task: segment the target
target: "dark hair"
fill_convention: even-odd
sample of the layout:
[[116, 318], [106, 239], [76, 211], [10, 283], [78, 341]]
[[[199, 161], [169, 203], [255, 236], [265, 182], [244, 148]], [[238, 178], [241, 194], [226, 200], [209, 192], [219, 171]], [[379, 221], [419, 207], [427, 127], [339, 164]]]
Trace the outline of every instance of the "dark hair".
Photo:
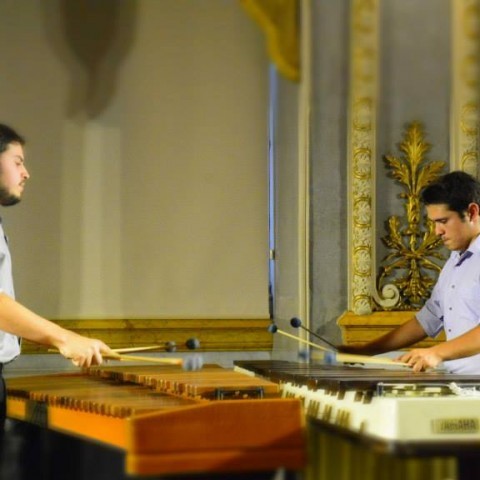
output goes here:
[[423, 189], [421, 193], [421, 200], [425, 205], [438, 204], [446, 204], [449, 210], [457, 212], [462, 219], [470, 203], [475, 203], [480, 205], [480, 183], [472, 176], [462, 171], [454, 171], [444, 175]]
[[25, 145], [25, 139], [21, 136], [14, 130], [6, 125], [0, 123], [0, 154], [7, 150], [8, 146], [12, 143], [17, 143], [21, 145]]

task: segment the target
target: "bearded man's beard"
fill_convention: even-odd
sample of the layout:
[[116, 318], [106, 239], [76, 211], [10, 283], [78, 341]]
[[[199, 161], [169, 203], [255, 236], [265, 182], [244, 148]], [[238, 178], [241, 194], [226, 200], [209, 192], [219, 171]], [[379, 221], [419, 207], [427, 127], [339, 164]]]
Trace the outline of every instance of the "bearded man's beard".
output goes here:
[[13, 194], [3, 187], [0, 187], [0, 205], [5, 206], [12, 206], [20, 202], [21, 198], [18, 196]]

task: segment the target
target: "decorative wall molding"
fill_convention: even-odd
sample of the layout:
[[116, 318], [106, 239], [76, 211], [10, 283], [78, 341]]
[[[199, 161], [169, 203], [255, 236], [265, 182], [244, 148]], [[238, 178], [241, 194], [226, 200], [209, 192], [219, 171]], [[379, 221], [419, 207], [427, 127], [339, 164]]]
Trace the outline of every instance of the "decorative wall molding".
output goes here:
[[375, 165], [376, 149], [375, 145], [376, 125], [378, 60], [379, 52], [378, 42], [379, 6], [378, 0], [353, 0], [351, 8], [350, 31], [350, 87], [348, 157], [349, 226], [348, 230], [349, 242], [349, 261], [350, 269], [348, 277], [349, 309], [358, 315], [372, 313], [372, 303], [371, 298], [375, 275], [373, 271], [374, 262], [375, 186]]
[[[375, 240], [377, 235], [375, 218], [376, 202], [375, 194], [377, 101], [378, 96], [380, 43], [379, 34], [380, 4], [379, 0], [352, 0], [350, 10], [350, 51], [349, 88], [348, 163], [349, 222], [348, 229], [349, 266], [348, 285], [348, 310], [345, 317], [358, 316], [355, 321], [359, 326], [369, 318], [372, 322], [384, 321], [385, 315], [373, 313], [373, 300], [379, 305], [387, 309], [395, 308], [398, 298], [398, 290], [395, 285], [385, 284], [377, 292]], [[478, 88], [480, 0], [453, 0], [452, 29], [454, 39], [452, 53], [452, 112], [451, 116], [452, 134], [452, 159], [457, 159], [459, 164], [453, 168], [461, 168], [477, 176], [478, 162]], [[344, 332], [346, 342], [344, 320], [338, 322]]]
[[[134, 318], [130, 319], [82, 319], [76, 320], [70, 319], [54, 320], [56, 324], [80, 334], [100, 339], [104, 341], [112, 348], [136, 347], [152, 345], [162, 345], [169, 341], [176, 341], [178, 352], [187, 350], [185, 343], [189, 338], [197, 338], [201, 345], [200, 351], [271, 351], [274, 336], [266, 330], [271, 320], [267, 318], [244, 319], [240, 318], [214, 319], [192, 319], [188, 318], [156, 319], [147, 319]], [[23, 341], [22, 353], [47, 353], [47, 347]]]
[[480, 0], [453, 0], [452, 9], [452, 64], [451, 113], [450, 117], [451, 129], [451, 147], [450, 164], [451, 170], [462, 170], [478, 178], [480, 173], [479, 162], [479, 128], [480, 114], [479, 110], [480, 64]]

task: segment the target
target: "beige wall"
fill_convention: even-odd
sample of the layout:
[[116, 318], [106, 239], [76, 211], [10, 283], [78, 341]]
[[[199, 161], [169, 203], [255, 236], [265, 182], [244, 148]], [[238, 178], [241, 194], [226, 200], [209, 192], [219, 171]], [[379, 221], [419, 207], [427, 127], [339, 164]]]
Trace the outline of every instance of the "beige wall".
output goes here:
[[77, 2], [73, 0], [5, 0], [0, 3], [0, 17], [6, 19], [0, 33], [1, 74], [0, 79], [0, 121], [11, 124], [27, 137], [27, 161], [32, 177], [22, 205], [1, 212], [12, 243], [18, 299], [50, 318], [149, 316], [191, 317], [268, 316], [267, 155], [267, 97], [268, 67], [262, 35], [235, 0], [140, 0], [116, 2]]

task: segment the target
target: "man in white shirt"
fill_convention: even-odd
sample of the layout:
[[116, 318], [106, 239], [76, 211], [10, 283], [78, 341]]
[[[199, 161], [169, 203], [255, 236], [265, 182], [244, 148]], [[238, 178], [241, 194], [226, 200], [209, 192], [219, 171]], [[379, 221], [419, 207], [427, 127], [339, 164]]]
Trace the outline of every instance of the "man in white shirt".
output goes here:
[[[0, 218], [0, 375], [3, 364], [10, 362], [20, 353], [20, 343], [19, 338], [23, 338], [58, 349], [61, 354], [79, 366], [88, 366], [102, 363], [102, 354], [112, 353], [110, 348], [100, 340], [85, 337], [64, 329], [24, 307], [14, 299], [14, 293], [10, 252]], [[25, 164], [24, 139], [10, 127], [0, 124], [0, 205], [5, 207], [14, 205], [20, 201], [27, 181], [30, 177]], [[2, 431], [5, 418], [5, 389], [3, 380], [0, 376], [0, 433]]]

